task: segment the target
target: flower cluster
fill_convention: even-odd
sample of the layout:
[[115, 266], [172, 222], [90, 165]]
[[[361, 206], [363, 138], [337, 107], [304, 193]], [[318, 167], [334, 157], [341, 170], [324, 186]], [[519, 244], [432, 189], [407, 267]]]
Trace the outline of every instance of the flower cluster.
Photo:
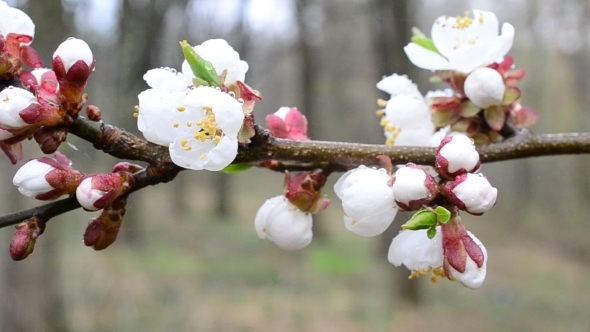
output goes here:
[[[14, 164], [22, 158], [22, 140], [34, 138], [44, 153], [49, 154], [55, 152], [61, 143], [65, 141], [69, 126], [77, 116], [86, 101], [84, 90], [87, 81], [94, 68], [94, 57], [87, 43], [79, 39], [71, 38], [59, 45], [52, 57], [52, 69], [42, 68], [43, 64], [37, 52], [30, 46], [34, 38], [35, 26], [30, 17], [20, 10], [9, 6], [4, 1], [0, 1], [0, 70], [0, 79], [8, 81], [20, 80], [25, 89], [13, 86], [0, 91], [0, 147]], [[24, 64], [33, 69], [29, 71], [23, 68]]]
[[[101, 250], [107, 247], [115, 241], [125, 212], [126, 204], [126, 195], [136, 181], [133, 174], [144, 168], [125, 162], [117, 163], [110, 173], [103, 173], [86, 175], [72, 168], [71, 163], [64, 154], [57, 152], [54, 159], [46, 157], [30, 160], [21, 167], [14, 176], [13, 183], [24, 196], [31, 197], [41, 200], [54, 200], [65, 195], [75, 196], [79, 204], [87, 211], [103, 210], [101, 215], [91, 220], [84, 236], [84, 241], [87, 246], [91, 246], [96, 250]], [[11, 246], [11, 256], [16, 260], [24, 259], [33, 251], [36, 238], [43, 233], [46, 220], [39, 218], [33, 218], [18, 225]]]
[[433, 81], [443, 81], [449, 85], [451, 89], [429, 92], [423, 97], [412, 82], [404, 76], [393, 75], [385, 78], [377, 84], [377, 88], [391, 94], [391, 99], [387, 102], [380, 100], [378, 105], [385, 108], [377, 112], [382, 117], [381, 124], [385, 128], [386, 143], [390, 145], [408, 145], [437, 146], [440, 140], [429, 143], [428, 139], [434, 132], [435, 128], [442, 128], [447, 132], [463, 132], [480, 144], [497, 140], [501, 136], [500, 132], [507, 123], [522, 127], [532, 126], [538, 119], [536, 110], [520, 105], [521, 92], [515, 85], [525, 76], [524, 69], [514, 69], [512, 56], [507, 55], [512, 46], [514, 37], [514, 28], [508, 23], [504, 23], [500, 35], [498, 35], [499, 24], [495, 14], [486, 11], [474, 10], [472, 18], [467, 11], [463, 17], [440, 16], [434, 23], [431, 30], [432, 40], [415, 28], [412, 40], [404, 49], [411, 62], [418, 67], [434, 71]]
[[433, 277], [439, 276], [454, 280], [469, 288], [479, 288], [485, 277], [485, 266], [487, 259], [487, 253], [479, 240], [465, 229], [459, 216], [460, 210], [476, 215], [481, 215], [496, 203], [497, 191], [483, 175], [471, 173], [478, 169], [480, 164], [479, 157], [471, 139], [461, 134], [443, 139], [437, 150], [435, 169], [442, 178], [438, 181], [422, 166], [410, 164], [398, 169], [393, 175], [385, 169], [377, 169], [361, 166], [344, 174], [334, 186], [335, 193], [341, 199], [344, 212], [344, 223], [346, 228], [355, 233], [364, 236], [374, 236], [382, 233], [389, 227], [399, 210], [410, 211], [417, 211], [413, 217], [401, 227], [405, 229], [392, 242], [389, 253], [389, 261], [396, 266], [404, 265], [412, 271], [411, 277], [416, 277], [433, 272]]

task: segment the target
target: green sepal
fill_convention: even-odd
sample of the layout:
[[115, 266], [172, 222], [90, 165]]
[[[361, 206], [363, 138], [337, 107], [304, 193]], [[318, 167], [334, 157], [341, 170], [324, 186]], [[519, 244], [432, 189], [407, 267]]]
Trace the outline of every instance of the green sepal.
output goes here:
[[437, 206], [434, 212], [436, 214], [438, 222], [443, 223], [443, 224], [449, 221], [451, 217], [451, 212], [445, 208], [441, 206]]
[[250, 164], [242, 163], [240, 164], [231, 164], [227, 166], [219, 172], [221, 172], [231, 174], [240, 172], [245, 171], [251, 168], [253, 166]]
[[437, 217], [436, 213], [431, 210], [425, 209], [418, 211], [413, 215], [411, 219], [401, 226], [403, 229], [410, 230], [414, 230], [427, 229], [433, 226], [437, 226]]
[[195, 87], [204, 86], [209, 86], [210, 84], [204, 80], [200, 78], [196, 77], [192, 79], [193, 84]]
[[427, 231], [427, 234], [428, 238], [432, 240], [435, 236], [437, 231], [435, 226], [430, 227]]
[[200, 79], [206, 82], [210, 85], [220, 87], [222, 84], [218, 74], [211, 63], [200, 56], [196, 52], [191, 45], [189, 45], [186, 41], [182, 41], [180, 44], [184, 55], [195, 77]]
[[426, 49], [440, 54], [433, 42], [432, 39], [429, 38], [417, 28], [415, 26], [412, 30], [413, 35], [411, 39], [412, 42]]

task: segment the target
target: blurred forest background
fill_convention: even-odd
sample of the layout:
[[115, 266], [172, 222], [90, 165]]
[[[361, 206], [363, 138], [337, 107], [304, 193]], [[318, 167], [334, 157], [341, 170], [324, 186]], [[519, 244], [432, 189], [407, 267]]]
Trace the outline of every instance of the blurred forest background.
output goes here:
[[[476, 292], [444, 280], [433, 285], [428, 279], [407, 282], [408, 270], [391, 266], [385, 257], [388, 244], [408, 215], [399, 215], [390, 231], [379, 238], [362, 238], [344, 230], [339, 200], [318, 219], [313, 244], [300, 252], [286, 252], [257, 237], [253, 227], [255, 213], [264, 200], [280, 193], [283, 175], [257, 170], [230, 176], [207, 172], [182, 172], [174, 182], [132, 194], [118, 242], [100, 253], [82, 245], [82, 233], [93, 214], [77, 211], [52, 220], [29, 259], [16, 263], [10, 260], [7, 247], [14, 230], [5, 228], [0, 234], [5, 249], [0, 258], [0, 331], [433, 331], [590, 331], [590, 245], [588, 156], [561, 156], [485, 164], [484, 171], [501, 193], [496, 207], [480, 218], [465, 216], [466, 226], [485, 243], [490, 256], [486, 283]], [[539, 110], [542, 118], [534, 130], [538, 132], [589, 131], [590, 94], [590, 0], [478, 0], [316, 0], [33, 0], [8, 2], [26, 10], [37, 25], [34, 45], [48, 65], [53, 51], [68, 35], [88, 40], [98, 61], [88, 87], [89, 103], [100, 106], [105, 121], [138, 133], [132, 113], [139, 92], [148, 87], [141, 78], [148, 69], [164, 66], [179, 68], [183, 58], [177, 41], [185, 39], [195, 46], [208, 38], [226, 38], [251, 66], [245, 82], [262, 92], [264, 99], [254, 110], [259, 121], [282, 106], [297, 106], [309, 117], [312, 139], [383, 143], [384, 138], [375, 113], [377, 98], [386, 98], [374, 86], [381, 77], [395, 72], [409, 74], [424, 92], [435, 87], [428, 83], [428, 73], [411, 67], [402, 49], [410, 37], [410, 28], [415, 25], [428, 34], [435, 18], [443, 14], [458, 15], [472, 8], [495, 11], [500, 22], [511, 22], [517, 30], [513, 53], [517, 66], [529, 70], [521, 85], [524, 103]], [[72, 136], [68, 139], [78, 150], [65, 145], [60, 150], [73, 159], [76, 168], [88, 173], [108, 170], [117, 161]], [[3, 191], [2, 214], [39, 204], [21, 196], [11, 182], [16, 169], [1, 157]], [[28, 158], [39, 157], [32, 142], [25, 146]], [[326, 192], [333, 197], [331, 179]]]

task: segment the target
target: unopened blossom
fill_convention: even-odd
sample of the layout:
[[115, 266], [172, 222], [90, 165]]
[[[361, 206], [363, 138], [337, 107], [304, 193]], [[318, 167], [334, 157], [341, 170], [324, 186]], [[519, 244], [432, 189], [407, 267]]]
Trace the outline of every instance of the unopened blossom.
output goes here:
[[[194, 50], [204, 59], [210, 62], [218, 75], [222, 76], [225, 72], [225, 79], [224, 84], [227, 86], [234, 85], [238, 81], [244, 82], [245, 78], [245, 73], [248, 71], [249, 67], [246, 61], [240, 60], [240, 55], [223, 39], [210, 39], [197, 46], [194, 46]], [[192, 78], [194, 76], [187, 61], [185, 60], [182, 65], [182, 73]]]
[[13, 179], [13, 184], [18, 187], [19, 192], [25, 196], [29, 197], [33, 197], [40, 200], [53, 200], [65, 195], [73, 194], [82, 177], [82, 173], [73, 169], [70, 165], [70, 162], [64, 154], [56, 153], [55, 159], [44, 157], [31, 160], [24, 164], [16, 173]]
[[4, 129], [20, 129], [28, 126], [29, 125], [20, 114], [27, 113], [39, 113], [41, 109], [41, 106], [34, 95], [25, 89], [13, 87], [10, 87], [0, 91], [0, 126]]
[[313, 235], [312, 230], [312, 218], [311, 214], [303, 212], [290, 203], [283, 194], [267, 200], [260, 208], [257, 213], [255, 219], [255, 229], [258, 235], [262, 239], [267, 239], [273, 241], [276, 245], [285, 250], [297, 250], [306, 247], [312, 240]]
[[100, 174], [84, 177], [76, 189], [76, 197], [81, 206], [86, 210], [93, 211], [106, 208], [112, 204], [118, 197], [128, 191], [135, 180], [132, 175], [126, 172], [118, 172], [120, 173]]
[[459, 174], [467, 172], [475, 172], [480, 166], [479, 155], [471, 139], [464, 135], [461, 134], [453, 136], [447, 137], [442, 140], [437, 150], [435, 161], [435, 167], [438, 173], [444, 176], [451, 178]]
[[[434, 282], [438, 276], [456, 281], [468, 288], [475, 289], [481, 286], [486, 276], [487, 252], [481, 241], [474, 236], [471, 232], [465, 231], [460, 238], [445, 239], [445, 231], [438, 225], [436, 235], [431, 239], [427, 238], [427, 230], [420, 230], [412, 231], [408, 230], [402, 231], [394, 238], [389, 248], [388, 257], [389, 262], [395, 266], [403, 265], [411, 271], [410, 279], [432, 274], [431, 278]], [[449, 259], [461, 260], [462, 272], [456, 269], [449, 263]], [[471, 255], [478, 255], [475, 260]]]
[[146, 139], [154, 143], [168, 146], [172, 161], [181, 167], [198, 170], [204, 169], [214, 171], [222, 170], [236, 158], [238, 145], [237, 137], [244, 119], [244, 115], [240, 104], [235, 98], [212, 87], [198, 87], [185, 94], [181, 92], [152, 89], [147, 90], [139, 94], [139, 110], [138, 127]]
[[38, 216], [34, 216], [15, 226], [16, 230], [11, 240], [9, 248], [10, 255], [13, 260], [18, 261], [22, 260], [28, 257], [34, 250], [37, 238], [43, 233], [46, 227], [46, 220]]
[[411, 62], [418, 67], [430, 70], [454, 70], [468, 74], [477, 68], [486, 66], [498, 60], [507, 54], [512, 47], [514, 36], [514, 27], [508, 23], [503, 23], [500, 36], [498, 35], [499, 23], [495, 14], [487, 11], [473, 10], [473, 17], [469, 17], [469, 11], [463, 17], [441, 16], [435, 20], [431, 32], [431, 38], [436, 50], [428, 49], [413, 42], [404, 47], [405, 52]]
[[481, 108], [485, 108], [496, 105], [500, 105], [503, 99], [506, 86], [505, 88], [504, 80], [498, 71], [487, 67], [484, 67], [476, 69], [468, 75], [465, 81], [464, 86], [465, 95], [475, 104]]
[[[0, 17], [3, 17], [0, 21], [0, 32], [6, 39], [15, 38], [25, 45], [29, 45], [33, 40], [35, 29], [35, 25], [29, 16], [18, 8], [12, 8], [4, 1], [0, 1]], [[27, 38], [21, 38], [23, 37], [29, 37]]]
[[272, 114], [266, 115], [266, 121], [268, 129], [275, 137], [296, 140], [304, 140], [308, 139], [307, 134], [308, 134], [307, 119], [296, 107], [281, 107], [279, 110]]
[[84, 40], [75, 38], [69, 38], [60, 44], [53, 55], [54, 67], [56, 61], [59, 61], [65, 72], [68, 73], [72, 67], [78, 63], [82, 68], [78, 69], [79, 70], [85, 67], [90, 68], [93, 66], [94, 58], [93, 54], [88, 44]]
[[406, 77], [395, 75], [383, 78], [378, 84], [378, 88], [392, 94], [391, 98], [386, 104], [384, 110], [379, 110], [377, 114], [381, 116], [381, 126], [383, 126], [387, 145], [404, 146], [426, 146], [435, 130], [435, 126], [431, 120], [431, 112], [429, 107], [425, 100], [418, 91], [414, 83]]
[[399, 207], [405, 210], [416, 210], [428, 204], [431, 200], [435, 198], [438, 193], [438, 185], [432, 175], [420, 165], [410, 164], [397, 170], [393, 179], [392, 188], [395, 201]]
[[448, 198], [460, 209], [475, 215], [480, 215], [495, 205], [497, 197], [497, 189], [491, 185], [487, 178], [481, 174], [465, 173], [456, 177], [455, 180], [446, 182], [443, 191]]
[[341, 200], [344, 213], [344, 224], [347, 229], [361, 236], [375, 236], [385, 231], [392, 222], [397, 213], [397, 207], [394, 200], [393, 190], [390, 184], [390, 177], [383, 168], [379, 170], [362, 166], [344, 173], [336, 183], [334, 187], [334, 191]]

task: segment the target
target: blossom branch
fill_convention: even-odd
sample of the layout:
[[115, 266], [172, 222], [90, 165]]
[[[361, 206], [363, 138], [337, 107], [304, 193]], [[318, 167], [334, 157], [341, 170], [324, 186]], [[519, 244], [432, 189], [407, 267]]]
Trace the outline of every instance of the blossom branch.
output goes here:
[[[250, 163], [276, 171], [302, 171], [320, 168], [328, 172], [342, 172], [363, 165], [377, 165], [376, 155], [387, 155], [400, 165], [410, 162], [421, 164], [434, 164], [435, 149], [422, 147], [390, 147], [383, 145], [320, 141], [297, 141], [273, 138], [267, 130], [257, 126], [256, 135], [249, 146], [241, 148], [234, 163]], [[96, 148], [121, 159], [144, 161], [152, 165], [145, 170], [135, 174], [136, 182], [129, 193], [157, 184], [172, 180], [182, 168], [171, 163], [167, 148], [146, 141], [130, 133], [111, 125], [103, 124], [99, 126], [83, 118], [78, 118], [70, 128], [70, 132], [92, 143]], [[534, 134], [527, 130], [521, 129], [514, 136], [504, 141], [477, 147], [482, 162], [493, 162], [530, 157], [569, 154], [579, 154], [590, 153], [590, 133]], [[35, 215], [49, 219], [80, 207], [75, 197], [71, 197], [37, 207], [0, 216], [0, 228], [16, 224]], [[263, 163], [271, 160], [278, 161], [272, 164]]]

